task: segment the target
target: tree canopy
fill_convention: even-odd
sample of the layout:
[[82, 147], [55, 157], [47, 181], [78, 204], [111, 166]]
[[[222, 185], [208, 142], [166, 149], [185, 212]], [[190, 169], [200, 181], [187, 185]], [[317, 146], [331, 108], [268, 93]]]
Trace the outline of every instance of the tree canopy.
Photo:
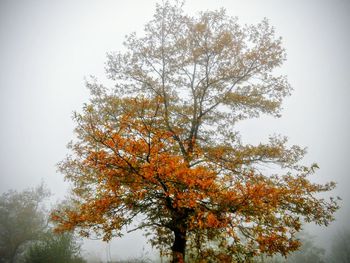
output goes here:
[[49, 196], [48, 190], [42, 185], [41, 185], [34, 189], [28, 189], [21, 192], [9, 191], [1, 195], [0, 200], [0, 263], [10, 263], [15, 262], [17, 258], [21, 255], [28, 245], [40, 239], [43, 232], [47, 226], [47, 220], [41, 203]]
[[263, 253], [285, 255], [301, 246], [295, 235], [301, 228], [303, 221], [326, 225], [333, 220], [333, 214], [338, 207], [336, 201], [319, 198], [318, 193], [333, 189], [335, 184], [331, 182], [323, 185], [310, 182], [308, 176], [316, 171], [317, 165], [303, 166], [300, 162], [306, 150], [298, 146], [288, 146], [286, 137], [270, 136], [269, 142], [256, 145], [244, 144], [234, 125], [239, 121], [265, 114], [280, 117], [282, 99], [291, 94], [291, 88], [285, 76], [278, 75], [275, 69], [281, 66], [286, 57], [280, 38], [276, 37], [273, 29], [266, 19], [256, 25], [240, 26], [236, 18], [229, 17], [224, 10], [202, 12], [195, 18], [184, 13], [181, 4], [165, 2], [157, 6], [154, 18], [147, 24], [143, 35], [130, 34], [125, 41], [125, 51], [108, 54], [107, 75], [115, 84], [111, 90], [93, 79], [86, 83], [91, 92], [91, 101], [84, 106], [82, 113], [75, 113], [76, 129], [76, 138], [70, 145], [71, 155], [59, 164], [60, 169], [67, 179], [73, 183], [75, 207], [56, 210], [52, 215], [59, 231], [78, 229], [82, 235], [87, 236], [94, 232], [105, 240], [121, 235], [123, 228], [135, 222], [134, 218], [139, 218], [137, 229], [146, 229], [150, 234], [151, 243], [164, 252], [171, 252], [173, 262], [184, 262], [186, 251], [197, 251], [186, 257], [212, 258], [214, 262], [247, 262], [253, 257]]

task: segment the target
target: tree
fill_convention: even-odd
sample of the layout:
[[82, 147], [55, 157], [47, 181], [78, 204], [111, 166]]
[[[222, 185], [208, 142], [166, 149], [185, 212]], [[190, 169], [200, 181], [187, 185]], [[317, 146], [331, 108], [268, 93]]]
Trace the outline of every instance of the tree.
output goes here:
[[[87, 236], [93, 232], [107, 240], [120, 235], [123, 227], [131, 224], [136, 217], [142, 217], [142, 222], [135, 228], [150, 231], [152, 244], [163, 251], [171, 251], [172, 262], [184, 262], [187, 249], [194, 248], [206, 257], [212, 256], [219, 262], [248, 262], [252, 257], [262, 253], [286, 255], [290, 251], [296, 250], [300, 245], [294, 234], [300, 230], [303, 220], [326, 226], [333, 218], [333, 214], [338, 208], [337, 201], [320, 199], [317, 194], [335, 188], [333, 182], [322, 185], [310, 182], [307, 177], [314, 172], [318, 165], [304, 166], [299, 162], [305, 153], [304, 149], [298, 146], [287, 147], [287, 139], [277, 136], [271, 137], [269, 141], [255, 146], [243, 144], [238, 133], [234, 128], [238, 121], [266, 114], [279, 117], [283, 98], [290, 94], [291, 88], [285, 77], [276, 75], [275, 70], [285, 61], [285, 52], [267, 19], [256, 25], [240, 26], [235, 18], [227, 16], [224, 10], [201, 12], [197, 18], [184, 14], [181, 4], [165, 2], [157, 7], [153, 20], [146, 24], [144, 36], [140, 37], [133, 33], [125, 39], [125, 53], [112, 53], [108, 55], [107, 69], [108, 77], [115, 82], [115, 87], [110, 90], [94, 79], [86, 83], [91, 92], [91, 101], [83, 107], [83, 112], [75, 114], [77, 139], [69, 145], [73, 154], [59, 164], [60, 171], [74, 184], [75, 208], [55, 210], [51, 218], [58, 223], [57, 232], [79, 228], [81, 234]], [[263, 169], [268, 164], [271, 169]]]
[[48, 190], [42, 185], [41, 185], [34, 189], [28, 189], [21, 192], [9, 191], [1, 195], [0, 200], [0, 262], [14, 262], [20, 253], [21, 254], [26, 246], [27, 245], [32, 242], [38, 240], [48, 224], [42, 207], [42, 203], [49, 195]]
[[309, 263], [325, 263], [324, 259], [325, 255], [325, 250], [316, 246], [313, 241], [313, 237], [307, 234], [308, 233], [303, 233], [300, 237], [302, 242], [302, 246], [301, 246], [300, 250], [293, 253], [287, 258], [287, 262], [290, 263], [296, 263], [300, 262]]
[[29, 263], [45, 263], [49, 262], [52, 263], [83, 263], [86, 261], [79, 256], [80, 248], [80, 244], [76, 240], [73, 233], [54, 234], [51, 230], [48, 230], [40, 241], [35, 243], [29, 248], [27, 253], [26, 253], [24, 262]]

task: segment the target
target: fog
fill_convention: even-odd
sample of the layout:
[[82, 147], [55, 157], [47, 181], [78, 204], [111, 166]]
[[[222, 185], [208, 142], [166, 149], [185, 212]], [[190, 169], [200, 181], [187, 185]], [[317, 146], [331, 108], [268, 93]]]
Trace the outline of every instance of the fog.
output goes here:
[[[84, 86], [84, 78], [94, 74], [100, 81], [105, 81], [104, 66], [106, 52], [120, 50], [125, 35], [134, 31], [141, 32], [145, 23], [152, 18], [156, 1], [106, 1], [90, 1], [0, 0], [0, 144], [0, 193], [12, 189], [22, 190], [27, 187], [33, 187], [44, 181], [54, 195], [52, 200], [62, 200], [67, 193], [68, 185], [56, 170], [56, 165], [68, 152], [65, 145], [73, 138], [74, 123], [71, 119], [72, 112], [80, 109], [88, 99], [88, 92]], [[350, 60], [350, 2], [346, 0], [253, 1], [223, 0], [214, 1], [204, 0], [187, 0], [184, 9], [193, 14], [201, 10], [211, 10], [225, 7], [229, 15], [237, 16], [241, 23], [256, 23], [267, 17], [283, 40], [283, 44], [287, 51], [287, 60], [281, 70], [288, 78], [294, 89], [292, 96], [284, 100], [282, 118], [277, 119], [266, 117], [242, 122], [238, 126], [242, 133], [243, 140], [255, 143], [266, 139], [269, 134], [279, 133], [288, 136], [290, 143], [306, 146], [308, 150], [304, 163], [318, 162], [320, 169], [311, 179], [316, 182], [336, 181], [339, 186], [330, 194], [342, 197], [341, 208], [336, 215], [337, 220], [327, 228], [307, 227], [317, 238], [318, 243], [327, 248], [327, 237], [349, 224], [350, 200], [348, 163], [350, 154], [349, 130], [350, 126], [350, 77], [348, 64]], [[110, 248], [112, 256], [126, 257], [142, 254], [143, 247], [149, 252], [149, 247], [141, 233], [136, 232], [125, 238], [111, 243]], [[107, 246], [90, 241], [86, 248], [87, 253], [105, 259]]]

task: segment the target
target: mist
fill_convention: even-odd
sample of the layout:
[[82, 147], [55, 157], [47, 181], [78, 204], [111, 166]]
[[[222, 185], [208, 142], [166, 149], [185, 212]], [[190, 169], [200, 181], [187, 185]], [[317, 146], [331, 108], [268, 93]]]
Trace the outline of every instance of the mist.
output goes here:
[[[141, 33], [145, 23], [151, 19], [158, 1], [111, 1], [88, 1], [0, 0], [0, 7], [0, 144], [0, 194], [14, 188], [20, 191], [28, 187], [35, 187], [43, 181], [53, 193], [52, 203], [62, 200], [68, 195], [69, 185], [57, 170], [56, 164], [68, 154], [67, 144], [73, 137], [74, 124], [71, 118], [73, 112], [81, 110], [83, 103], [88, 101], [89, 95], [83, 80], [94, 74], [102, 83], [109, 83], [105, 75], [106, 52], [121, 50], [125, 35], [135, 31]], [[229, 15], [237, 16], [241, 24], [259, 23], [265, 16], [276, 31], [276, 35], [281, 36], [287, 52], [287, 60], [281, 69], [282, 74], [286, 75], [294, 90], [284, 102], [281, 118], [264, 117], [239, 123], [237, 127], [241, 132], [243, 141], [254, 143], [266, 140], [270, 134], [281, 134], [289, 137], [289, 143], [307, 147], [308, 153], [303, 161], [307, 164], [318, 162], [320, 170], [311, 177], [311, 181], [322, 183], [333, 181], [337, 182], [337, 188], [329, 195], [342, 197], [341, 208], [336, 214], [336, 221], [326, 228], [307, 224], [306, 230], [315, 236], [316, 244], [329, 250], [329, 237], [348, 226], [350, 211], [349, 173], [347, 165], [350, 148], [349, 132], [350, 126], [350, 86], [350, 75], [348, 71], [350, 36], [350, 2], [346, 0], [323, 1], [282, 1], [274, 0], [262, 1], [256, 0], [242, 1], [222, 0], [218, 1], [200, 0], [188, 0], [184, 7], [186, 13], [195, 14], [200, 11], [217, 9], [224, 7]], [[121, 239], [116, 239], [108, 245], [97, 241], [86, 241], [85, 254], [106, 260], [110, 251], [112, 258], [118, 257], [125, 258], [146, 253], [151, 257], [156, 257], [158, 251], [153, 251], [140, 232], [134, 232]]]

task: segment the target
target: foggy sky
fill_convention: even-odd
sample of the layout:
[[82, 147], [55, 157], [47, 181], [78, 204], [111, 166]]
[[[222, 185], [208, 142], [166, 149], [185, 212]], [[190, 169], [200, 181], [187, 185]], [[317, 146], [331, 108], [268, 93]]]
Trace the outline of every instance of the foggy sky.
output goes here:
[[[145, 23], [152, 18], [156, 1], [129, 0], [125, 1], [88, 1], [0, 0], [0, 175], [0, 192], [36, 186], [43, 180], [55, 195], [55, 199], [63, 199], [67, 190], [67, 184], [56, 170], [56, 163], [63, 159], [67, 153], [66, 145], [73, 137], [74, 124], [71, 119], [72, 112], [81, 109], [83, 103], [88, 100], [88, 93], [84, 85], [84, 76], [95, 75], [99, 80], [104, 81], [104, 65], [106, 52], [120, 50], [125, 35], [133, 31], [141, 32]], [[331, 194], [343, 197], [342, 208], [337, 214], [337, 222], [327, 229], [312, 227], [320, 242], [331, 233], [348, 224], [350, 212], [349, 170], [350, 148], [349, 132], [350, 126], [350, 74], [348, 64], [350, 60], [350, 0], [298, 0], [236, 1], [230, 0], [188, 0], [185, 6], [187, 12], [193, 14], [201, 10], [211, 10], [225, 7], [229, 15], [238, 16], [240, 23], [256, 23], [267, 17], [283, 40], [283, 44], [287, 51], [287, 60], [281, 70], [288, 78], [294, 89], [293, 95], [285, 100], [281, 119], [267, 117], [242, 122], [238, 125], [244, 141], [255, 143], [266, 140], [269, 134], [280, 134], [288, 136], [290, 143], [308, 147], [305, 163], [317, 162], [321, 168], [317, 174], [311, 177], [313, 181], [322, 183], [332, 180], [338, 182], [338, 188]], [[124, 240], [112, 243], [111, 252], [124, 256], [135, 255], [135, 250], [141, 252], [145, 240], [137, 233]], [[105, 257], [104, 251], [90, 252]]]

